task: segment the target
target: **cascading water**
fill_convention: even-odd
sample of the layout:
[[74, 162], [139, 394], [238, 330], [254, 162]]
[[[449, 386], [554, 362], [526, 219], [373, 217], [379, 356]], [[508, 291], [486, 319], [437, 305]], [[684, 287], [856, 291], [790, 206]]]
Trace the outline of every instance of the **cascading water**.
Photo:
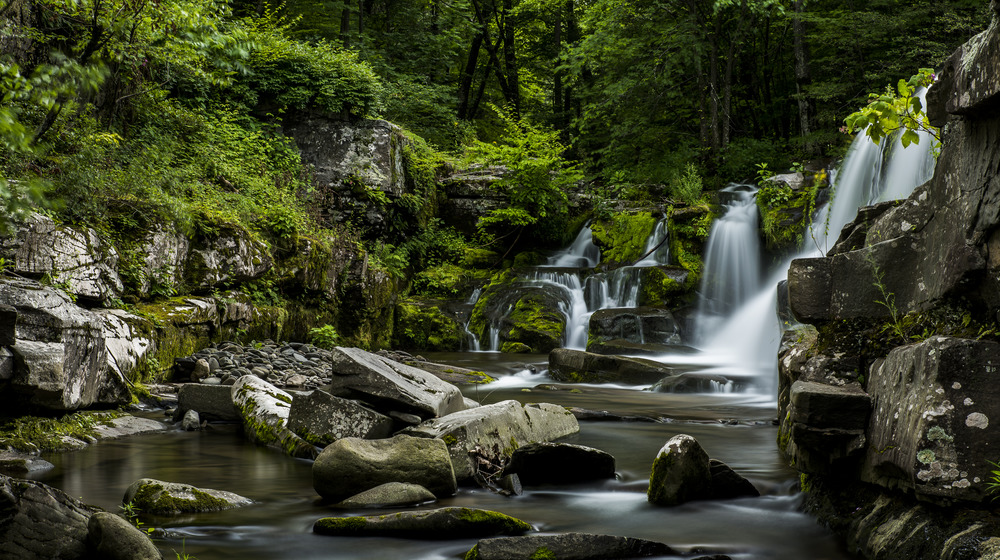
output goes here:
[[[615, 308], [632, 308], [638, 305], [641, 268], [667, 264], [669, 256], [667, 224], [665, 219], [659, 221], [646, 241], [642, 259], [634, 265], [622, 267], [609, 272], [595, 273], [590, 272], [600, 264], [601, 255], [598, 247], [593, 244], [589, 223], [583, 227], [570, 247], [547, 259], [547, 263], [528, 272], [519, 280], [527, 287], [553, 287], [564, 294], [559, 311], [567, 318], [562, 347], [574, 349], [585, 349], [587, 342], [590, 316], [597, 310]], [[489, 339], [483, 351], [499, 351], [499, 325], [493, 323], [489, 328]], [[474, 334], [470, 332], [470, 348], [480, 352], [480, 343]]]
[[758, 236], [758, 212], [755, 199], [756, 186], [732, 184], [720, 191], [726, 200], [723, 213], [713, 224], [709, 236], [704, 259], [704, 271], [700, 288], [695, 340], [701, 341], [718, 327], [725, 318], [731, 315], [759, 291], [761, 278], [760, 247]]
[[817, 256], [825, 252], [830, 239], [836, 239], [843, 227], [856, 217], [858, 208], [874, 201], [896, 197], [905, 197], [933, 175], [933, 138], [923, 134], [919, 143], [903, 149], [895, 137], [876, 147], [863, 133], [858, 133], [833, 183], [833, 196], [829, 204], [818, 213], [802, 250], [782, 264], [764, 284], [758, 294], [742, 307], [702, 345], [701, 363], [715, 365], [702, 371], [706, 374], [720, 373], [730, 376], [745, 375], [756, 379], [754, 386], [774, 402], [777, 365], [777, 351], [781, 329], [776, 316], [777, 283], [785, 278], [792, 259]]

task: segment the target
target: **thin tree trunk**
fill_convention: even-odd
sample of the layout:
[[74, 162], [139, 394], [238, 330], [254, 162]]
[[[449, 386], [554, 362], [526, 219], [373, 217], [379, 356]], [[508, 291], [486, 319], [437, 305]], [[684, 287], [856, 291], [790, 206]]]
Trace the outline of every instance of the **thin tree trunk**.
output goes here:
[[[811, 133], [811, 109], [810, 102], [806, 94], [806, 90], [811, 81], [808, 50], [805, 41], [805, 23], [801, 17], [804, 10], [804, 0], [795, 0], [794, 5], [794, 15], [792, 19], [793, 45], [795, 62], [794, 68], [800, 132], [805, 140]], [[805, 150], [811, 153], [815, 152], [815, 147], [807, 140], [804, 145]]]
[[719, 94], [718, 90], [719, 82], [719, 73], [718, 42], [721, 31], [721, 18], [716, 14], [713, 25], [713, 31], [710, 36], [709, 85], [709, 109], [711, 148], [713, 153], [717, 153], [720, 146], [719, 99]]
[[563, 105], [563, 93], [562, 72], [558, 69], [562, 45], [562, 11], [561, 7], [557, 7], [555, 16], [554, 27], [554, 35], [553, 39], [556, 55], [554, 62], [553, 83], [552, 109], [554, 120], [558, 129], [565, 129]]
[[460, 79], [458, 95], [458, 119], [469, 119], [472, 114], [469, 109], [470, 94], [474, 80], [484, 36], [483, 32], [479, 31], [473, 38], [469, 51], [466, 64]]
[[345, 48], [350, 46], [350, 31], [351, 11], [349, 6], [346, 2], [342, 10], [341, 17], [340, 36], [342, 43]]
[[516, 54], [515, 35], [514, 25], [511, 20], [511, 14], [513, 10], [513, 0], [503, 0], [503, 24], [504, 60], [507, 79], [507, 83], [510, 95], [508, 100], [511, 104], [516, 118], [520, 118], [520, 104], [518, 70]]

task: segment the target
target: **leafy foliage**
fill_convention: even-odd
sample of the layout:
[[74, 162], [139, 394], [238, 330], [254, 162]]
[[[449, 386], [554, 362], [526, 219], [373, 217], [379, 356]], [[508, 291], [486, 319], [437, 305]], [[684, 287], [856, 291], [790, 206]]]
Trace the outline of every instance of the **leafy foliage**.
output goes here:
[[338, 345], [340, 340], [340, 336], [336, 330], [332, 325], [327, 324], [320, 327], [314, 328], [309, 331], [309, 335], [311, 343], [319, 348], [332, 349]]
[[920, 137], [917, 131], [928, 132], [940, 145], [940, 134], [938, 129], [929, 124], [922, 102], [916, 94], [918, 89], [928, 87], [935, 79], [932, 69], [921, 68], [919, 72], [906, 80], [899, 79], [895, 91], [888, 87], [883, 94], [870, 94], [867, 106], [845, 118], [847, 131], [852, 133], [861, 129], [873, 142], [878, 143], [884, 138], [900, 132], [900, 140], [904, 148], [910, 144], [919, 142]]

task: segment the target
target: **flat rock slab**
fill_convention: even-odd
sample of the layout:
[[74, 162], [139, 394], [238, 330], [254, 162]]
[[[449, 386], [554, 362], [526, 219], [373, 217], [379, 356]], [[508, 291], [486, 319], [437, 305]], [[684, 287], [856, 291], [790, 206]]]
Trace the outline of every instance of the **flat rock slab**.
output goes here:
[[149, 478], [142, 478], [130, 485], [123, 498], [124, 505], [130, 503], [144, 513], [159, 515], [176, 515], [186, 513], [196, 513], [227, 510], [252, 504], [253, 500], [231, 492], [219, 490], [198, 488], [190, 485], [163, 481]]
[[371, 439], [388, 438], [393, 430], [393, 420], [355, 401], [334, 396], [321, 389], [294, 397], [287, 421], [288, 428], [312, 444], [323, 447], [345, 437], [355, 437]]
[[652, 360], [619, 356], [610, 356], [558, 347], [549, 354], [549, 376], [558, 381], [586, 383], [621, 383], [638, 385], [654, 383], [677, 372], [673, 368]]
[[483, 539], [465, 556], [465, 560], [521, 560], [533, 558], [540, 558], [558, 560], [594, 560], [617, 559], [673, 555], [680, 554], [666, 544], [642, 539], [616, 536], [579, 533], [568, 533], [556, 535], [539, 535]]
[[163, 422], [152, 419], [133, 416], [124, 416], [110, 420], [110, 425], [101, 424], [95, 425], [95, 431], [98, 438], [105, 439], [111, 439], [146, 433], [166, 430], [167, 426]]
[[329, 517], [320, 519], [315, 522], [313, 530], [318, 534], [337, 536], [374, 536], [425, 539], [453, 539], [472, 538], [503, 535], [519, 535], [533, 529], [531, 525], [519, 519], [497, 512], [480, 509], [452, 507], [423, 511], [403, 512], [377, 516], [349, 517]]
[[191, 410], [197, 411], [201, 419], [211, 422], [238, 422], [242, 419], [233, 401], [232, 392], [230, 386], [218, 385], [210, 385], [198, 383], [186, 383], [181, 385], [177, 393], [178, 407], [182, 413]]
[[516, 448], [530, 443], [550, 441], [579, 431], [579, 425], [574, 415], [562, 407], [547, 403], [521, 405], [518, 401], [508, 400], [454, 413], [444, 417], [428, 421], [418, 426], [406, 429], [405, 433], [422, 437], [443, 439], [448, 446], [456, 477], [461, 481], [473, 479], [476, 469], [473, 456], [487, 459], [497, 463], [505, 462]]
[[331, 353], [332, 373], [330, 392], [335, 395], [356, 398], [373, 404], [377, 409], [397, 410], [415, 414], [425, 419], [445, 415], [465, 409], [463, 395], [456, 386], [446, 382], [423, 370], [374, 354], [355, 348], [336, 347]]
[[433, 493], [422, 486], [415, 484], [396, 482], [390, 482], [362, 492], [339, 503], [335, 507], [344, 508], [387, 507], [411, 505], [434, 501], [436, 499]]

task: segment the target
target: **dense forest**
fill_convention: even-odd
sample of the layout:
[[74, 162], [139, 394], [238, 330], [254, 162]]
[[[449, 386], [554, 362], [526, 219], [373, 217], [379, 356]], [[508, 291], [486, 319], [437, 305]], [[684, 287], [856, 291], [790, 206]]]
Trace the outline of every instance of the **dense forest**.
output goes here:
[[[279, 125], [292, 115], [316, 112], [342, 116], [384, 118], [405, 127], [420, 147], [415, 157], [427, 172], [480, 163], [502, 163], [514, 170], [513, 206], [481, 224], [483, 236], [533, 224], [564, 211], [564, 187], [584, 180], [597, 197], [694, 202], [704, 190], [753, 176], [761, 163], [777, 170], [809, 158], [840, 155], [844, 149], [843, 118], [876, 92], [924, 67], [932, 67], [986, 25], [986, 1], [724, 0], [452, 0], [287, 1], [276, 6], [260, 0], [3, 0], [0, 4], [0, 197], [7, 217], [38, 204], [68, 223], [89, 223], [115, 232], [158, 218], [189, 232], [234, 220], [275, 241], [318, 226], [304, 207], [312, 191], [310, 173]], [[397, 201], [393, 244], [437, 225], [421, 211], [422, 200]], [[449, 231], [433, 236], [438, 246], [463, 242]]]

